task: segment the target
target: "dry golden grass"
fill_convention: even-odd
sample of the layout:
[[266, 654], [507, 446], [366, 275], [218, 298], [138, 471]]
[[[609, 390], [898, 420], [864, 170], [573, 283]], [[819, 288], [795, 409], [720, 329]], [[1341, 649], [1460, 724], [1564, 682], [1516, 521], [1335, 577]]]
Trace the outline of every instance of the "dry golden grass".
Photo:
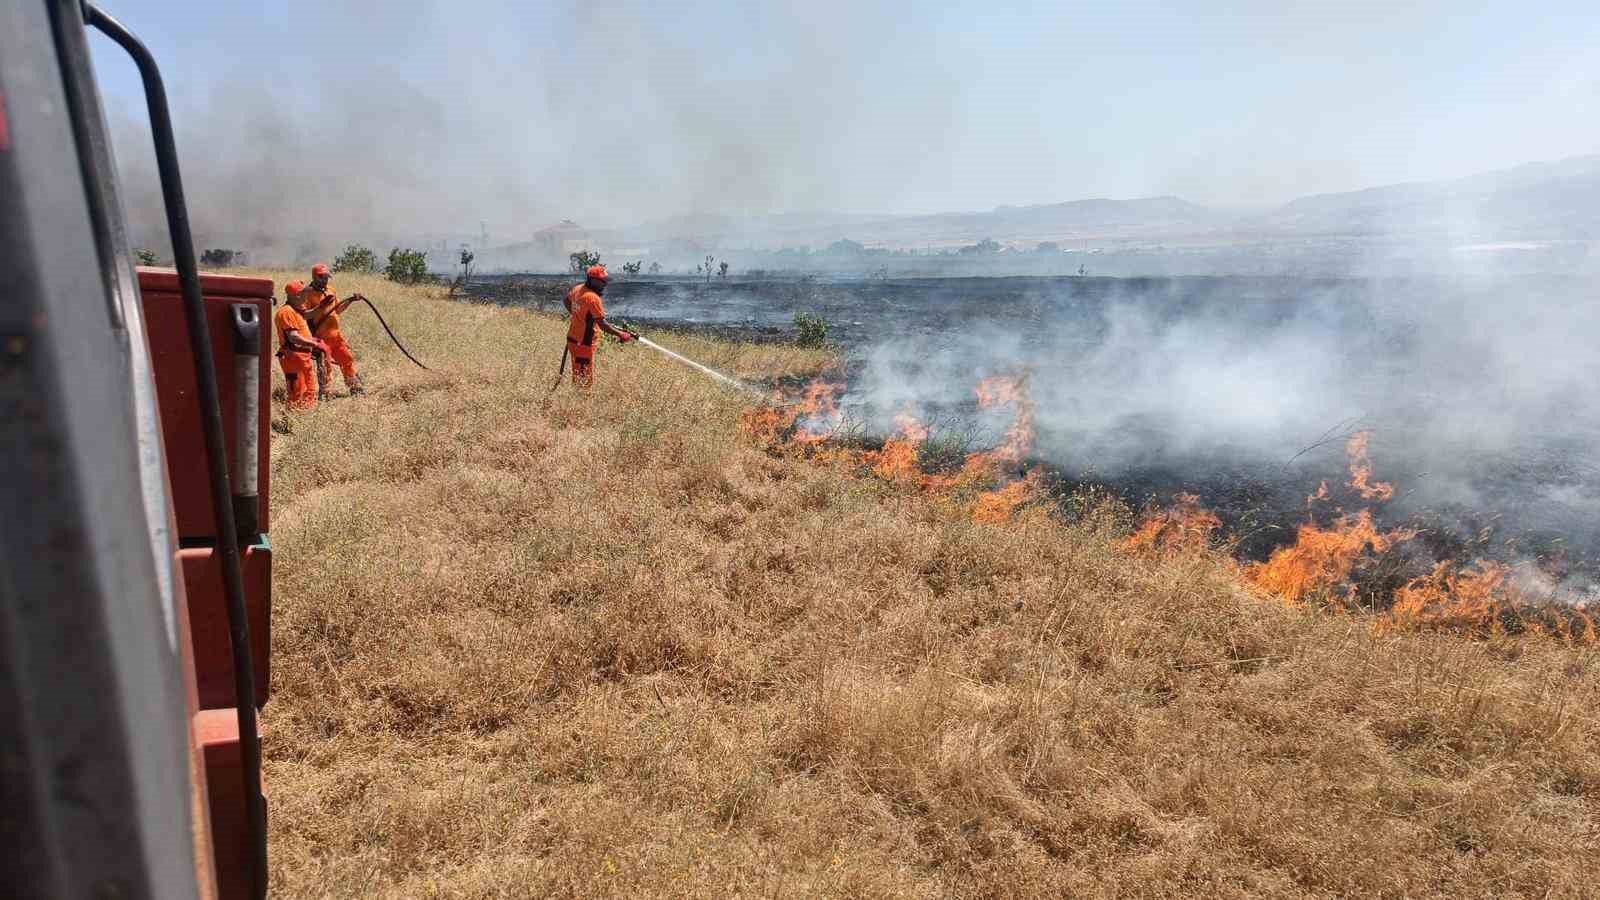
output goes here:
[[[452, 304], [430, 292], [341, 277], [335, 287], [365, 290], [437, 376], [410, 367], [361, 308], [345, 317], [373, 394], [292, 416], [291, 433], [274, 435], [274, 694], [263, 715], [276, 897], [725, 896], [1594, 896], [1600, 873], [1600, 675], [1594, 654], [1547, 640], [1470, 642], [1435, 634], [1375, 638], [1365, 620], [1311, 615], [1254, 596], [1204, 553], [1151, 562], [1119, 551], [1114, 521], [1063, 527], [1037, 511], [996, 527], [880, 482], [764, 453], [737, 437], [738, 398], [646, 349], [606, 347], [592, 396], [548, 390], [561, 349], [561, 322], [516, 311]], [[826, 362], [818, 354], [680, 340], [675, 347], [749, 377], [802, 373]]]

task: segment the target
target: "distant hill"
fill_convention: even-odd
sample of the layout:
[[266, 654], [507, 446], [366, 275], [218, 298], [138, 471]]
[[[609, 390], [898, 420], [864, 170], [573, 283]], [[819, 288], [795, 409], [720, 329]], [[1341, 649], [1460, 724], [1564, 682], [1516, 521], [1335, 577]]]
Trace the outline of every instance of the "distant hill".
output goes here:
[[1600, 237], [1600, 154], [1531, 164], [1451, 180], [1387, 185], [1355, 191], [1306, 196], [1262, 213], [1248, 215], [1205, 206], [1172, 196], [1126, 199], [1095, 198], [1036, 205], [998, 207], [991, 210], [912, 215], [872, 215], [820, 212], [744, 217], [703, 214], [685, 215], [617, 231], [616, 239], [641, 243], [684, 239], [708, 246], [775, 249], [784, 246], [822, 247], [842, 238], [872, 246], [941, 247], [989, 239], [1021, 246], [1042, 241], [1082, 242], [1239, 235], [1253, 239], [1356, 235], [1419, 236], [1447, 235], [1452, 239], [1570, 240]]
[[973, 243], [986, 238], [1019, 242], [1091, 236], [1106, 233], [1155, 234], [1174, 229], [1189, 230], [1225, 227], [1238, 217], [1171, 196], [1123, 200], [1095, 198], [1040, 205], [998, 207], [988, 211], [952, 212], [921, 215], [879, 215], [818, 212], [745, 217], [698, 214], [679, 216], [617, 231], [616, 240], [639, 242], [688, 239], [711, 246], [732, 244], [745, 247], [822, 246], [843, 238], [869, 244]]
[[1255, 224], [1293, 232], [1422, 233], [1443, 230], [1492, 237], [1556, 240], [1600, 237], [1600, 154], [1551, 162], [1533, 163], [1446, 181], [1401, 184], [1299, 198], [1261, 217]]
[[970, 228], [1006, 233], [1022, 230], [1074, 230], [1102, 228], [1197, 226], [1209, 227], [1230, 222], [1233, 216], [1176, 197], [1166, 196], [1128, 200], [1097, 198], [1042, 205], [1018, 206], [1001, 206], [988, 213], [948, 213], [919, 220], [933, 223], [948, 222]]
[[[585, 232], [594, 247], [688, 271], [710, 252], [751, 268], [860, 268], [859, 252], [909, 251], [931, 261], [938, 253], [991, 240], [999, 244], [987, 254], [963, 254], [962, 269], [1051, 272], [1077, 270], [1083, 260], [1035, 255], [1023, 263], [1016, 254], [1049, 242], [1064, 252], [1097, 254], [1092, 270], [1125, 273], [1334, 273], [1375, 270], [1405, 273], [1452, 270], [1461, 252], [1496, 254], [1496, 261], [1531, 271], [1569, 272], [1600, 263], [1600, 221], [1600, 158], [1599, 154], [1518, 166], [1450, 180], [1385, 185], [1354, 191], [1305, 196], [1269, 210], [1244, 213], [1205, 206], [1174, 196], [1127, 199], [1094, 198], [984, 210], [902, 215], [811, 211], [753, 216], [693, 213], [627, 227]], [[536, 242], [489, 249], [478, 255], [483, 269], [565, 268], [567, 247], [539, 247]], [[899, 270], [946, 270], [948, 265], [901, 261]], [[809, 254], [832, 246], [847, 249], [812, 259]]]

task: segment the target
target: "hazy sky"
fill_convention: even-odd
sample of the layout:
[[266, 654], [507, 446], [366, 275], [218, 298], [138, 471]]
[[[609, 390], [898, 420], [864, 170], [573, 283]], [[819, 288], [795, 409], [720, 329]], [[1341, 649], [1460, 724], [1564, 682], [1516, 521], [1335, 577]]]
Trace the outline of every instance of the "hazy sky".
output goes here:
[[[592, 225], [623, 224], [680, 213], [818, 210], [913, 212], [1171, 193], [1205, 203], [1260, 206], [1308, 193], [1446, 176], [1600, 151], [1600, 15], [1592, 0], [1390, 0], [1064, 3], [692, 2], [214, 2], [119, 0], [107, 6], [151, 45], [165, 67], [190, 171], [200, 166], [298, 203], [320, 194], [384, 220], [410, 216], [449, 231], [567, 216]], [[108, 42], [95, 38], [96, 58], [114, 128], [127, 139], [139, 102], [133, 69]]]

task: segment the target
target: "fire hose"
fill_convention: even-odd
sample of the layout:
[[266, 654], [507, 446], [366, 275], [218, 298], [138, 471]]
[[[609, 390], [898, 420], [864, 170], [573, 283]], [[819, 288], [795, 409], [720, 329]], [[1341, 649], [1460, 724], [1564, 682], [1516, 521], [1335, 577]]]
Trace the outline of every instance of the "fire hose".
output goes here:
[[355, 294], [350, 298], [352, 302], [359, 301], [366, 304], [372, 311], [396, 347], [414, 364], [426, 371], [433, 371], [409, 352], [390, 327], [376, 306], [370, 300], [359, 294]]
[[[375, 304], [361, 294], [353, 294], [347, 299], [347, 303], [361, 302], [366, 304], [372, 311], [391, 340], [404, 356], [416, 365], [426, 371], [434, 371], [415, 357], [404, 345], [390, 327]], [[315, 336], [328, 316], [324, 315], [314, 323], [310, 325], [310, 332]], [[317, 369], [320, 380], [321, 367], [320, 360]], [[319, 379], [319, 390], [321, 385]]]

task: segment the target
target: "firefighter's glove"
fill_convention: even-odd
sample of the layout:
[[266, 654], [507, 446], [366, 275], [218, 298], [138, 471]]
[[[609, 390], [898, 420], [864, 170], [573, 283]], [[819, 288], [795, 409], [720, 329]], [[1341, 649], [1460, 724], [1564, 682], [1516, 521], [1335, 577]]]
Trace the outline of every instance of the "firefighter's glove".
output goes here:
[[637, 340], [637, 335], [626, 331], [621, 331], [619, 334], [619, 341], [624, 344], [632, 341]]

